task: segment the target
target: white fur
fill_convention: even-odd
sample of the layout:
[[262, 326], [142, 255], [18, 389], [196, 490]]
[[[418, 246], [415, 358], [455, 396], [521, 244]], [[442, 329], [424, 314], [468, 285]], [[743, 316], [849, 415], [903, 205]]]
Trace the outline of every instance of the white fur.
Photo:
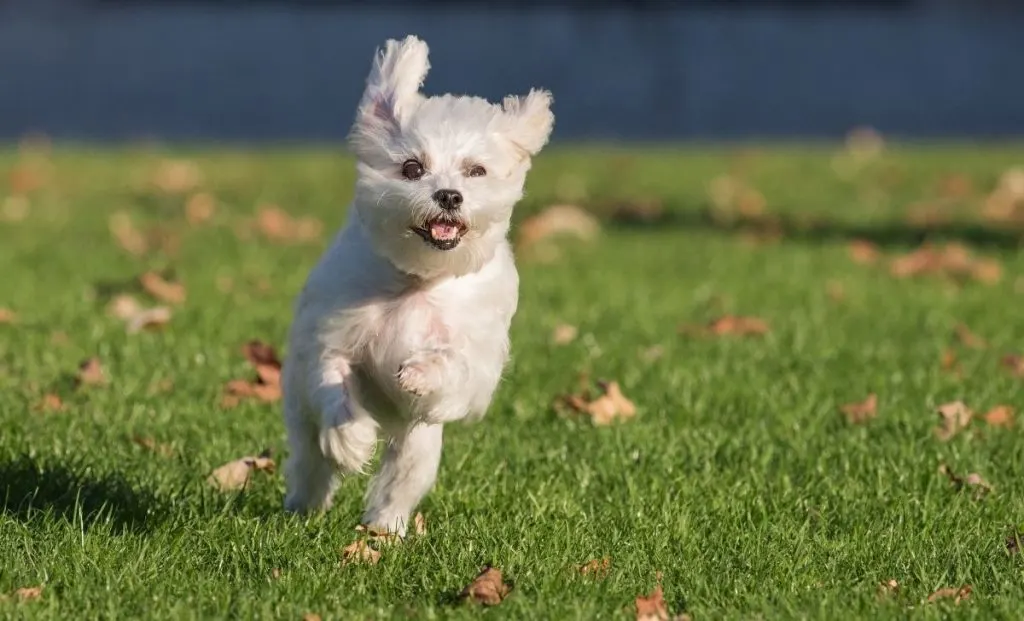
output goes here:
[[[477, 97], [451, 96], [425, 97], [418, 92], [429, 67], [427, 44], [411, 36], [400, 42], [390, 40], [374, 61], [349, 139], [357, 158], [358, 181], [348, 221], [310, 275], [296, 305], [284, 372], [284, 414], [291, 453], [286, 465], [286, 508], [297, 512], [328, 508], [340, 474], [360, 472], [371, 458], [379, 435], [388, 442], [380, 470], [370, 484], [363, 521], [369, 525], [404, 535], [409, 516], [434, 483], [440, 458], [443, 423], [485, 414], [509, 354], [508, 329], [518, 301], [518, 278], [507, 236], [512, 208], [519, 199], [531, 159], [547, 142], [553, 123], [549, 93], [535, 90], [524, 98], [508, 97], [500, 107]], [[457, 215], [467, 228], [456, 248], [441, 251], [410, 230], [444, 213], [431, 197], [437, 189], [457, 189], [465, 199]], [[403, 163], [412, 158], [422, 161], [428, 173], [414, 182], [401, 175]], [[468, 176], [472, 166], [484, 166], [486, 176]]]

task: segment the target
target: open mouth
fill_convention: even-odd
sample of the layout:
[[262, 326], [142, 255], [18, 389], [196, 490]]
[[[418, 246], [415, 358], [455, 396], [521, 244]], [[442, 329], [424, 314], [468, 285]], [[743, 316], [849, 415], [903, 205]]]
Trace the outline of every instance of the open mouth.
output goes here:
[[433, 247], [440, 250], [450, 250], [457, 247], [468, 227], [460, 221], [442, 217], [429, 220], [419, 227], [412, 227], [411, 230]]

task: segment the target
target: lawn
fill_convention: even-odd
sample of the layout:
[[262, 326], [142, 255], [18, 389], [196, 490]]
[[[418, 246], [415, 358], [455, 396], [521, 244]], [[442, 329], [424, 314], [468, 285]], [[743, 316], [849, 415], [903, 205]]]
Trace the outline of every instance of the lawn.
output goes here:
[[[552, 148], [538, 157], [513, 229], [555, 202], [582, 205], [601, 218], [601, 233], [590, 241], [562, 237], [520, 246], [521, 297], [512, 332], [513, 358], [489, 415], [477, 424], [449, 426], [438, 485], [421, 507], [428, 532], [381, 548], [379, 563], [342, 563], [342, 550], [365, 535], [356, 532], [366, 478], [346, 479], [331, 513], [306, 519], [283, 513], [281, 472], [254, 471], [244, 492], [221, 492], [205, 480], [220, 464], [268, 449], [279, 467], [287, 447], [278, 403], [254, 398], [223, 404], [226, 383], [254, 376], [241, 347], [255, 338], [283, 350], [293, 299], [330, 235], [342, 223], [353, 180], [352, 161], [333, 149], [166, 150], [153, 146], [98, 150], [29, 144], [0, 153], [0, 393], [0, 613], [6, 618], [323, 618], [635, 619], [635, 599], [662, 586], [668, 611], [695, 619], [1024, 618], [1024, 560], [1006, 541], [1024, 521], [1024, 443], [1021, 428], [984, 415], [1000, 405], [1024, 409], [1024, 364], [1006, 356], [1024, 353], [1024, 229], [986, 200], [1007, 168], [1024, 163], [1024, 146], [889, 146], [880, 154], [836, 145], [609, 149]], [[616, 381], [636, 408], [636, 416], [605, 427], [555, 402], [580, 388], [581, 378]], [[494, 608], [460, 601], [458, 594], [487, 563], [500, 568], [513, 591]], [[157, 329], [132, 332], [107, 307], [125, 293], [144, 306], [166, 305], [173, 316]], [[139, 287], [139, 276], [149, 270], [185, 287], [184, 301], [159, 301]], [[976, 413], [968, 425], [943, 437], [938, 407], [960, 400]], [[876, 416], [851, 422], [841, 407], [877, 395]], [[764, 334], [729, 334], [723, 317], [759, 318]], [[97, 358], [103, 382], [75, 381], [79, 363]], [[967, 586], [970, 596], [927, 601], [933, 592]], [[264, 216], [262, 227], [253, 217], [272, 204], [299, 221]], [[608, 571], [582, 575], [578, 566], [606, 557]], [[556, 343], [552, 334], [562, 323], [576, 328], [575, 339]], [[924, 241], [941, 251], [906, 259]]]

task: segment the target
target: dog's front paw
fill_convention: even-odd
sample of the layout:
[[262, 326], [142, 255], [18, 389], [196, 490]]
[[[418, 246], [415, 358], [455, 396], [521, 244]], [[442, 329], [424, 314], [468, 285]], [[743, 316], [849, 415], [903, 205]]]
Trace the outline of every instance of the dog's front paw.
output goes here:
[[400, 387], [405, 391], [411, 394], [422, 397], [434, 393], [443, 386], [446, 359], [441, 352], [432, 351], [414, 355], [401, 365], [397, 374], [397, 379]]

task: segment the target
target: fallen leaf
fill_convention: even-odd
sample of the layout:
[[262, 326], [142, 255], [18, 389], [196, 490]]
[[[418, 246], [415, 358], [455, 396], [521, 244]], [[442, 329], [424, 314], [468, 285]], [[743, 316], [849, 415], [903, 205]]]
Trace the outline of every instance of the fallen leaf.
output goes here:
[[896, 278], [906, 278], [925, 275], [942, 275], [958, 280], [973, 279], [990, 285], [1002, 279], [1002, 265], [994, 259], [981, 259], [973, 257], [969, 250], [961, 244], [951, 243], [941, 247], [926, 244], [910, 253], [893, 259], [890, 263], [890, 273]]
[[942, 588], [929, 595], [927, 599], [927, 603], [933, 603], [942, 600], [952, 599], [955, 606], [970, 598], [973, 587], [970, 585], [964, 585], [958, 588], [954, 588], [950, 587]]
[[768, 333], [770, 328], [767, 322], [762, 319], [755, 317], [747, 317], [726, 315], [711, 322], [708, 327], [709, 331], [713, 334], [718, 335], [760, 335]]
[[196, 163], [188, 160], [168, 160], [161, 161], [153, 174], [152, 182], [155, 187], [168, 194], [181, 194], [192, 190], [202, 183], [202, 175], [201, 171]]
[[132, 442], [136, 445], [144, 449], [155, 453], [163, 457], [169, 457], [173, 456], [175, 452], [173, 447], [169, 444], [159, 443], [151, 437], [147, 437], [136, 435], [132, 437]]
[[271, 574], [271, 578], [275, 580], [277, 580], [281, 578], [282, 574], [282, 572], [280, 568], [274, 568], [272, 569]]
[[848, 247], [849, 254], [854, 262], [862, 264], [873, 264], [882, 256], [876, 244], [872, 242], [864, 240], [853, 240]]
[[214, 215], [216, 208], [216, 200], [211, 194], [204, 192], [200, 192], [191, 196], [185, 204], [185, 209], [186, 221], [192, 226], [196, 226], [210, 220]]
[[984, 416], [986, 423], [992, 426], [1001, 427], [1012, 427], [1014, 422], [1014, 410], [1010, 406], [1004, 405], [997, 405], [987, 412]]
[[508, 595], [511, 590], [511, 586], [504, 583], [501, 570], [487, 565], [468, 586], [464, 588], [460, 595], [463, 600], [472, 601], [488, 606], [494, 606], [500, 604]]
[[958, 476], [947, 464], [940, 464], [939, 469], [939, 473], [946, 477], [949, 481], [952, 487], [957, 491], [973, 491], [972, 495], [975, 499], [979, 499], [983, 497], [993, 490], [993, 486], [976, 473], [971, 473], [965, 476]]
[[659, 583], [653, 591], [647, 596], [638, 596], [635, 598], [636, 616], [636, 621], [690, 621], [691, 617], [684, 613], [676, 615], [670, 615], [665, 601], [662, 587], [659, 580]]
[[574, 326], [567, 324], [559, 324], [553, 330], [551, 339], [554, 344], [559, 345], [567, 344], [573, 341], [576, 337], [578, 333], [578, 329]]
[[101, 385], [106, 384], [107, 380], [101, 361], [96, 357], [91, 357], [80, 363], [76, 379], [77, 385]]
[[360, 539], [342, 549], [341, 555], [343, 565], [355, 563], [376, 564], [380, 559], [381, 553], [377, 550], [371, 547], [365, 539]]
[[963, 372], [962, 368], [958, 363], [956, 353], [953, 349], [947, 348], [943, 351], [940, 363], [940, 367], [945, 371], [951, 372], [958, 376], [962, 376]]
[[604, 393], [592, 400], [586, 395], [569, 395], [561, 398], [560, 402], [576, 412], [588, 414], [595, 425], [609, 425], [619, 419], [625, 419], [632, 418], [636, 413], [635, 404], [623, 395], [617, 382], [602, 382], [600, 386]]
[[249, 484], [253, 471], [260, 471], [273, 472], [276, 466], [270, 455], [270, 451], [266, 450], [257, 456], [247, 456], [227, 463], [214, 470], [207, 479], [208, 483], [222, 491], [231, 491], [245, 488]]
[[172, 316], [171, 309], [161, 306], [142, 310], [138, 313], [132, 316], [127, 322], [126, 331], [131, 334], [138, 333], [144, 330], [152, 330], [160, 328], [166, 325], [170, 322]]
[[306, 613], [303, 617], [303, 621], [321, 621], [321, 616], [315, 613]]
[[976, 349], [983, 349], [988, 346], [987, 342], [982, 338], [970, 330], [969, 327], [962, 323], [960, 323], [955, 328], [955, 334], [960, 343], [969, 348]]
[[1007, 354], [1001, 360], [1001, 365], [1008, 370], [1016, 377], [1024, 378], [1024, 357], [1014, 354]]
[[158, 300], [172, 304], [181, 304], [186, 300], [187, 294], [184, 285], [179, 282], [172, 282], [165, 279], [158, 273], [152, 271], [148, 271], [139, 276], [139, 282], [145, 291]]
[[520, 248], [524, 248], [535, 245], [540, 241], [562, 236], [573, 237], [586, 241], [592, 240], [599, 234], [600, 226], [596, 218], [585, 210], [577, 206], [569, 204], [552, 205], [540, 213], [524, 220], [518, 227], [517, 244]]
[[1024, 533], [1015, 528], [1006, 538], [1004, 543], [1008, 554], [1012, 556], [1019, 554], [1021, 550], [1022, 542], [1024, 539]]
[[417, 512], [414, 517], [414, 531], [416, 535], [421, 536], [425, 535], [427, 531], [426, 525], [425, 518], [421, 512]]
[[602, 557], [604, 558], [591, 560], [579, 567], [579, 573], [583, 575], [601, 579], [606, 578], [610, 570], [611, 562], [609, 557]]
[[16, 313], [11, 310], [7, 308], [0, 307], [0, 324], [11, 324], [16, 323], [18, 318]]
[[110, 232], [121, 247], [130, 254], [137, 256], [142, 256], [149, 250], [149, 244], [146, 236], [136, 228], [130, 215], [125, 212], [116, 212], [110, 216], [108, 224]]
[[322, 223], [317, 219], [312, 217], [294, 218], [278, 206], [269, 204], [260, 206], [257, 211], [256, 222], [257, 227], [264, 237], [271, 241], [284, 242], [301, 242], [314, 241], [320, 238], [323, 227]]
[[232, 380], [225, 386], [225, 394], [221, 402], [223, 407], [233, 407], [239, 403], [242, 398], [254, 398], [266, 402], [274, 402], [281, 398], [280, 378], [282, 365], [273, 347], [257, 340], [251, 340], [244, 345], [242, 349], [244, 357], [253, 365], [256, 372], [256, 377], [255, 381], [243, 380]]
[[43, 397], [36, 409], [48, 412], [60, 411], [64, 409], [64, 405], [61, 399], [58, 395], [51, 393], [46, 393]]
[[43, 590], [43, 586], [37, 586], [35, 587], [23, 587], [16, 590], [14, 594], [15, 598], [20, 602], [25, 602], [37, 600], [41, 597]]
[[957, 401], [938, 406], [937, 411], [941, 418], [941, 422], [940, 426], [935, 428], [934, 432], [939, 439], [943, 441], [947, 441], [966, 427], [973, 417], [973, 413], [962, 401]]
[[883, 598], [897, 595], [899, 592], [899, 583], [894, 579], [890, 579], [880, 583], [878, 586], [878, 597]]
[[864, 401], [851, 403], [843, 405], [840, 408], [843, 413], [851, 424], [860, 424], [877, 417], [877, 395], [871, 392]]

